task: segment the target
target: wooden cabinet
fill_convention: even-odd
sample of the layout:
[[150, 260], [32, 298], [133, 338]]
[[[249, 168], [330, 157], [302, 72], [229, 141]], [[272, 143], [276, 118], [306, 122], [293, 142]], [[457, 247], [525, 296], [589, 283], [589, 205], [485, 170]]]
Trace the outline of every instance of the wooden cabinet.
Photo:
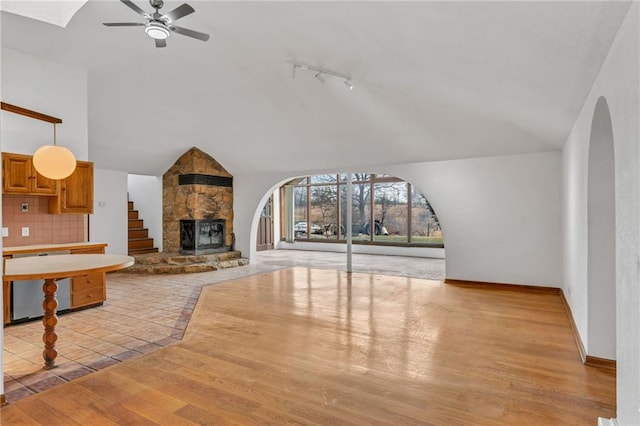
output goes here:
[[[71, 278], [71, 299], [70, 308], [75, 309], [82, 308], [94, 305], [101, 304], [106, 298], [106, 273], [95, 273]], [[90, 247], [86, 248], [71, 249], [71, 254], [104, 254], [104, 247]]]
[[78, 161], [74, 172], [68, 177], [60, 181], [60, 185], [57, 197], [49, 199], [49, 213], [57, 214], [62, 213], [87, 214], [93, 213], [93, 163], [90, 162]]
[[72, 278], [71, 283], [71, 301], [70, 308], [74, 309], [99, 304], [106, 300], [106, 288], [105, 284], [106, 280], [106, 273], [95, 273], [79, 277]]
[[49, 213], [56, 214], [66, 213], [77, 214], [93, 214], [93, 162], [78, 161], [74, 172], [68, 177], [59, 181], [46, 178], [36, 172], [32, 162], [32, 157], [28, 155], [9, 153], [2, 153], [3, 167], [3, 194], [37, 195], [49, 195]]
[[[94, 273], [86, 275], [72, 278], [70, 286], [70, 309], [81, 309], [102, 304], [106, 299], [106, 273]], [[69, 243], [47, 246], [32, 246], [32, 248], [21, 248], [19, 247], [4, 249], [3, 259], [9, 259], [18, 254], [44, 252], [50, 252], [60, 250], [68, 250], [72, 254], [104, 254], [107, 244], [103, 243]], [[4, 324], [11, 324], [11, 299], [12, 301], [11, 289], [12, 281], [3, 281], [3, 302]]]
[[56, 180], [48, 179], [36, 172], [32, 162], [32, 157], [27, 155], [8, 153], [2, 153], [3, 171], [3, 194], [10, 194], [49, 195], [56, 196], [58, 187]]

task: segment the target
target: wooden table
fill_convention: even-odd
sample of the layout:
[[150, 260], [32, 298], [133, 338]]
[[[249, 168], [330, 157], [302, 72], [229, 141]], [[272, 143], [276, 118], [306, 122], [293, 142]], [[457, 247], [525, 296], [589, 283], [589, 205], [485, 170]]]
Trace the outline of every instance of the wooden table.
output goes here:
[[43, 306], [44, 314], [43, 320], [44, 330], [43, 340], [44, 344], [43, 358], [45, 362], [44, 369], [51, 369], [56, 367], [55, 360], [57, 353], [55, 346], [58, 337], [55, 331], [55, 327], [58, 321], [57, 312], [58, 303], [56, 298], [57, 284], [55, 280], [85, 275], [89, 273], [114, 271], [128, 267], [134, 264], [134, 258], [122, 255], [94, 254], [72, 254], [62, 255], [6, 259], [4, 266], [4, 281], [10, 281], [40, 279], [44, 280], [43, 288], [44, 296]]

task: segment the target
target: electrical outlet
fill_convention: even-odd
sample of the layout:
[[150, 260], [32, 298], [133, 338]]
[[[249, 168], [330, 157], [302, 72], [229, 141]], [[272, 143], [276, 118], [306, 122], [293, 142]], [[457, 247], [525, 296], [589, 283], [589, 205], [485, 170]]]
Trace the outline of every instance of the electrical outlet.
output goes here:
[[28, 237], [29, 235], [29, 227], [22, 227], [22, 237]]
[[29, 207], [28, 203], [24, 202], [21, 205], [21, 211], [24, 212], [28, 212]]
[[8, 227], [2, 227], [2, 237], [8, 237], [9, 235], [9, 231]]

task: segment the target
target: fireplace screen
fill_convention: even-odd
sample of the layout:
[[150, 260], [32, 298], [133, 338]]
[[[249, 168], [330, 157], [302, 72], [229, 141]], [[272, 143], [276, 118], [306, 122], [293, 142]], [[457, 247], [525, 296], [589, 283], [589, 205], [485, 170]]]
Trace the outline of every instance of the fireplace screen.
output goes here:
[[225, 223], [225, 219], [204, 219], [200, 220], [180, 220], [180, 241], [181, 247], [180, 252], [184, 254], [199, 254], [218, 251], [224, 247]]

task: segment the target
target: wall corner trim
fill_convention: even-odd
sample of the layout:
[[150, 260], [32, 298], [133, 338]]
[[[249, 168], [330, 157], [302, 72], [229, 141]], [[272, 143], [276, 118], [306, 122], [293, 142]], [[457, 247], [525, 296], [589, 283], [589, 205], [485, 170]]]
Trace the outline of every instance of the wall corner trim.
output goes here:
[[594, 367], [605, 368], [615, 370], [617, 370], [617, 364], [615, 360], [587, 355], [586, 358], [585, 365]]
[[587, 363], [587, 356], [585, 348], [583, 343], [580, 337], [571, 309], [565, 296], [563, 291], [559, 288], [559, 293], [564, 307], [567, 314], [574, 337], [582, 362], [585, 364]]
[[540, 293], [557, 294], [562, 291], [556, 287], [540, 286], [526, 285], [503, 283], [499, 283], [476, 281], [445, 278], [444, 282], [445, 284], [462, 286], [469, 286], [479, 288], [490, 288], [515, 291], [530, 292]]

